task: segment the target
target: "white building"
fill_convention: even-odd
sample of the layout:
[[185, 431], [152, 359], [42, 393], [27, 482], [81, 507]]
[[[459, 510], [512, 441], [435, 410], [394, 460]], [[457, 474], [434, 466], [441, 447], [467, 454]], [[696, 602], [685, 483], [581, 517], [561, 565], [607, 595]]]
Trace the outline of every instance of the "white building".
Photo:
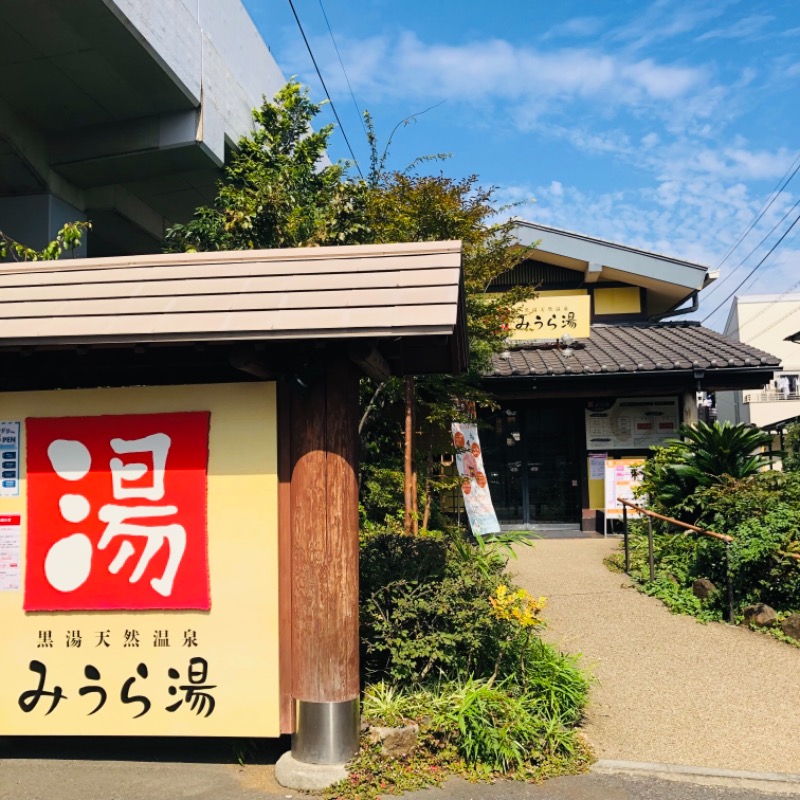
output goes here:
[[42, 247], [66, 221], [89, 219], [94, 225], [83, 255], [97, 256], [160, 252], [164, 230], [176, 221], [186, 221], [197, 206], [211, 201], [228, 149], [251, 128], [251, 110], [279, 90], [285, 79], [240, 0], [37, 0], [33, 2], [0, 2], [0, 26], [3, 42], [0, 51], [0, 230], [29, 246]]
[[728, 338], [748, 344], [775, 355], [781, 359], [781, 366], [769, 384], [760, 390], [744, 390], [733, 392], [721, 392], [717, 394], [718, 419], [750, 423], [763, 428], [771, 427], [777, 423], [800, 415], [800, 345], [786, 339], [800, 330], [800, 292], [781, 295], [754, 295], [734, 298], [724, 332]]

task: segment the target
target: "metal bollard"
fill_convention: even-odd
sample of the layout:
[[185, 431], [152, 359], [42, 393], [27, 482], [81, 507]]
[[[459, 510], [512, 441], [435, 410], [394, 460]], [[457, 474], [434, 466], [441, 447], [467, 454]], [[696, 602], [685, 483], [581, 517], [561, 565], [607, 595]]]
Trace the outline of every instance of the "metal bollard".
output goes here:
[[623, 526], [624, 546], [625, 568], [625, 573], [630, 574], [630, 564], [629, 541], [627, 506], [623, 505]]
[[731, 559], [730, 554], [731, 542], [725, 542], [726, 568], [727, 590], [728, 616], [728, 623], [734, 625], [735, 623], [735, 613], [733, 589], [733, 577], [731, 569]]

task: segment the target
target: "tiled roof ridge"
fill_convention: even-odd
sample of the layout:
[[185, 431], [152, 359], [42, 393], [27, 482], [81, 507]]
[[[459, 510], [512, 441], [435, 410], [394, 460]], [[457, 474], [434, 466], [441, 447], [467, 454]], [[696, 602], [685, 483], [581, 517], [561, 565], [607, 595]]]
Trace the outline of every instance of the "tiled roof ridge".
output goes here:
[[562, 347], [554, 340], [532, 340], [509, 342], [509, 358], [494, 357], [491, 377], [519, 377], [538, 375], [647, 373], [671, 371], [746, 369], [776, 367], [780, 365], [780, 359], [762, 350], [726, 338], [721, 334], [692, 321], [676, 323], [661, 323], [630, 325], [616, 324], [592, 325], [592, 336], [587, 339], [576, 339], [571, 346], [571, 355], [564, 357]]

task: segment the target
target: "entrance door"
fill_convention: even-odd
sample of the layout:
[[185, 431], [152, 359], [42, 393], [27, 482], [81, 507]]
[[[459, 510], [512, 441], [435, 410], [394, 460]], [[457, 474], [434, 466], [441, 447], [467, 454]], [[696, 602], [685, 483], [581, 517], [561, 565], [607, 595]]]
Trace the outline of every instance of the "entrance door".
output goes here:
[[484, 419], [489, 427], [480, 432], [486, 470], [498, 519], [504, 528], [527, 528], [544, 523], [579, 523], [581, 514], [579, 455], [578, 437], [583, 430], [583, 418], [571, 404], [548, 406], [521, 403], [506, 406]]

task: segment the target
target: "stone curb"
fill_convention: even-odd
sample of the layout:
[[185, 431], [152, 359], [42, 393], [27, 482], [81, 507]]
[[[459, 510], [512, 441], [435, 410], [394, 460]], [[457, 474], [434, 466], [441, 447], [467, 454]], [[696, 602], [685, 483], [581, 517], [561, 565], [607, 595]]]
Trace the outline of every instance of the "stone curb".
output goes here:
[[756, 783], [765, 784], [792, 786], [796, 791], [800, 789], [800, 774], [765, 772], [712, 768], [661, 763], [600, 759], [590, 768], [593, 773], [610, 774], [622, 772], [655, 775], [667, 778], [701, 778], [734, 781], [750, 784]]

